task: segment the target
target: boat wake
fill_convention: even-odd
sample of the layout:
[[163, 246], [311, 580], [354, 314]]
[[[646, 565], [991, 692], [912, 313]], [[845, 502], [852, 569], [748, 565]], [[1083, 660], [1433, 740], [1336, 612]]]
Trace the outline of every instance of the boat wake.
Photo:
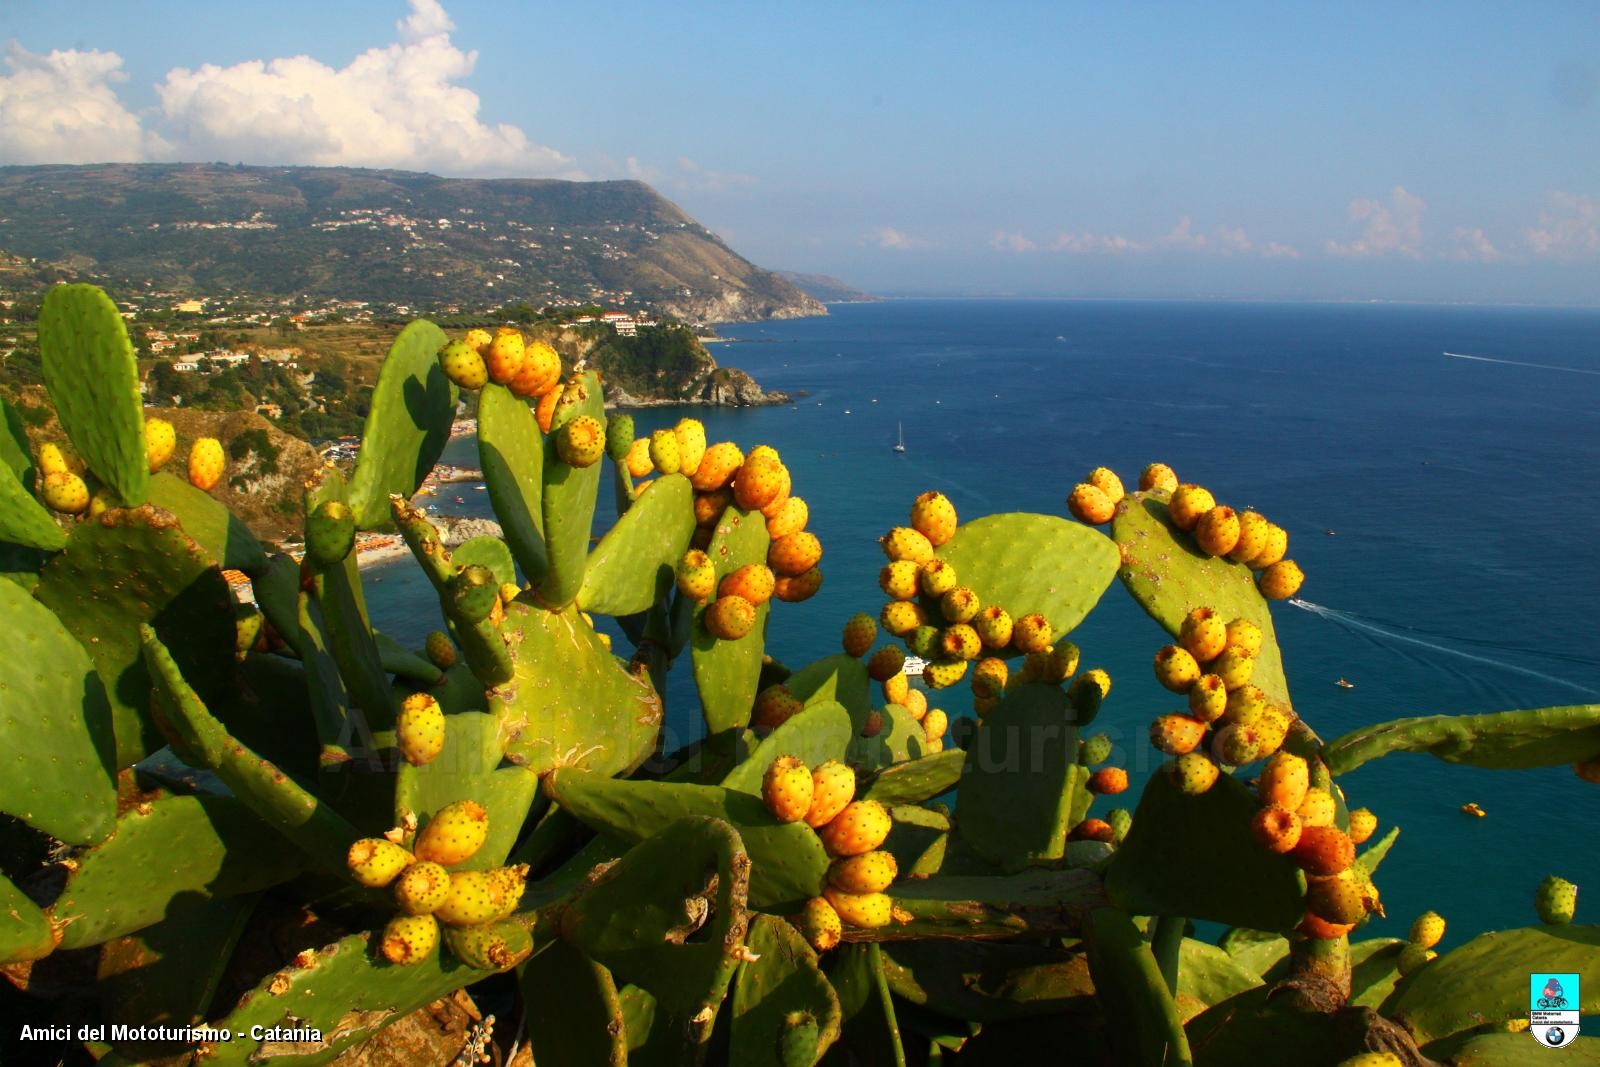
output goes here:
[[1600, 371], [1589, 369], [1512, 360], [1451, 352], [1443, 352], [1444, 356], [1451, 358], [1539, 369], [1553, 370], [1592, 376], [1600, 376]]
[[[1290, 598], [1289, 604], [1357, 633], [1421, 647], [1502, 670], [1538, 679], [1586, 694], [1600, 693], [1600, 687], [1585, 685], [1505, 660], [1460, 649], [1417, 635], [1425, 631], [1405, 632], [1376, 624], [1361, 615], [1328, 607], [1298, 598]], [[1593, 665], [1593, 661], [1578, 657], [1554, 656], [1560, 659]], [[1512, 649], [1506, 651], [1528, 652], [1532, 650]], [[1487, 643], [1458, 639], [1465, 643]], [[1459, 640], [1429, 634], [1447, 640]]]

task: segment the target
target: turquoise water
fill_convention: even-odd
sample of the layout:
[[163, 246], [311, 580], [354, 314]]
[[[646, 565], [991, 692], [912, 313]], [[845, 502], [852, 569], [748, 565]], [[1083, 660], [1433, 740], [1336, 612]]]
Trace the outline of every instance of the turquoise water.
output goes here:
[[[903, 520], [914, 495], [932, 487], [950, 494], [964, 518], [1013, 509], [1063, 514], [1066, 493], [1090, 468], [1105, 463], [1132, 483], [1145, 462], [1163, 460], [1231, 505], [1258, 508], [1291, 532], [1291, 555], [1306, 568], [1305, 606], [1277, 605], [1274, 615], [1297, 709], [1327, 739], [1364, 724], [1412, 714], [1477, 712], [1600, 701], [1600, 658], [1594, 602], [1599, 591], [1600, 311], [1090, 302], [898, 301], [834, 307], [831, 317], [727, 327], [741, 343], [716, 348], [718, 360], [750, 370], [765, 387], [811, 394], [782, 409], [696, 410], [711, 437], [780, 448], [824, 544], [825, 588], [805, 605], [777, 605], [768, 648], [793, 666], [834, 651], [844, 618], [879, 607], [877, 535]], [[1483, 929], [1532, 923], [1532, 891], [1546, 873], [1558, 873], [1600, 894], [1600, 855], [1592, 846], [1600, 795], [1564, 767], [1520, 772], [1482, 771], [1396, 754], [1340, 779], [1351, 799], [1403, 831], [1378, 879], [1391, 917], [1372, 932], [1402, 935], [1412, 916], [1432, 906], [1449, 919], [1448, 947]], [[1178, 705], [1152, 678], [1149, 663], [1164, 634], [1115, 583], [1074, 637], [1089, 664], [1109, 668], [1116, 686], [1094, 727], [1110, 733], [1137, 789], [1159, 761], [1142, 738], [1151, 717]], [[379, 627], [414, 644], [437, 623], [433, 596], [410, 563], [371, 571], [369, 593]], [[669, 727], [679, 743], [700, 734], [687, 663], [669, 678]], [[463, 504], [444, 494], [440, 509], [488, 515], [485, 494], [461, 487]], [[637, 413], [640, 432], [674, 423], [683, 410]], [[971, 714], [965, 686], [939, 698], [950, 713]], [[474, 443], [458, 441], [446, 458], [475, 465]], [[1489, 816], [1470, 820], [1457, 807], [1473, 799]], [[902, 421], [908, 452], [890, 451]]]

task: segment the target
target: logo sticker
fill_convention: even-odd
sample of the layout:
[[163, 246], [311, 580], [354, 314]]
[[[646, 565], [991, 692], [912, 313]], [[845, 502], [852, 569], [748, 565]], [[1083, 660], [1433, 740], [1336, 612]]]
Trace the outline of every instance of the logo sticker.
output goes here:
[[1530, 987], [1529, 1031], [1540, 1044], [1553, 1048], [1563, 1047], [1576, 1040], [1579, 1030], [1581, 996], [1580, 989], [1580, 976], [1576, 973], [1546, 973], [1531, 974]]

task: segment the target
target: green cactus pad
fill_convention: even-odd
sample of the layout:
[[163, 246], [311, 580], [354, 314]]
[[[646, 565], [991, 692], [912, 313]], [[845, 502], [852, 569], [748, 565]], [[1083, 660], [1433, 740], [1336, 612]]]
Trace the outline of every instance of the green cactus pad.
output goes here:
[[1255, 843], [1250, 826], [1258, 804], [1254, 794], [1233, 775], [1222, 774], [1210, 790], [1199, 796], [1184, 795], [1166, 772], [1153, 775], [1145, 786], [1128, 835], [1116, 852], [1106, 877], [1106, 889], [1113, 902], [1131, 914], [1179, 915], [1259, 930], [1287, 930], [1299, 923], [1304, 914], [1303, 877], [1288, 857], [1267, 852]]
[[614, 780], [583, 770], [562, 767], [545, 778], [545, 788], [552, 800], [595, 830], [629, 843], [649, 839], [680, 819], [695, 816], [719, 818], [731, 823], [738, 831], [754, 865], [751, 875], [750, 902], [753, 907], [785, 915], [799, 910], [806, 900], [821, 893], [829, 861], [818, 838], [803, 822], [779, 823], [758, 797], [723, 787], [674, 783]]
[[688, 479], [677, 474], [655, 478], [644, 495], [630, 506], [590, 554], [577, 600], [583, 610], [617, 616], [639, 613], [651, 607], [676, 564], [687, 549], [695, 529], [692, 488]]
[[[1525, 928], [1482, 934], [1401, 980], [1379, 1011], [1407, 1026], [1420, 1045], [1488, 1023], [1527, 1017], [1530, 971], [1575, 972], [1587, 977], [1600, 972], [1600, 926], [1582, 924]], [[1582, 1000], [1571, 1007], [1591, 1016], [1600, 1010], [1600, 988], [1593, 981], [1582, 982]]]
[[983, 1023], [1062, 1012], [1081, 1014], [1092, 1011], [1094, 991], [1082, 947], [1069, 948], [1021, 943], [928, 941], [891, 943], [883, 946], [885, 976], [892, 991], [907, 1001], [951, 1017]]
[[0, 541], [6, 541], [32, 548], [51, 551], [60, 549], [66, 544], [67, 536], [47, 509], [32, 496], [8, 466], [0, 465]]
[[1250, 568], [1222, 557], [1208, 557], [1195, 548], [1191, 537], [1170, 524], [1164, 491], [1131, 492], [1117, 505], [1111, 532], [1122, 552], [1123, 562], [1118, 576], [1136, 601], [1174, 637], [1188, 611], [1201, 606], [1211, 607], [1226, 621], [1242, 617], [1260, 628], [1264, 640], [1256, 658], [1251, 682], [1276, 701], [1291, 701], [1267, 601], [1258, 592]]
[[1517, 769], [1568, 764], [1600, 755], [1600, 703], [1470, 715], [1440, 715], [1403, 719], [1362, 727], [1325, 744], [1322, 754], [1332, 774], [1345, 774], [1368, 761], [1395, 751], [1428, 753], [1443, 761], [1495, 769]]
[[1400, 831], [1398, 827], [1392, 827], [1381, 839], [1369, 846], [1358, 856], [1357, 860], [1369, 875], [1375, 873], [1399, 836]]
[[517, 584], [516, 564], [506, 542], [491, 536], [480, 536], [469, 539], [451, 551], [452, 562], [459, 568], [475, 565], [484, 566], [492, 572], [498, 585]]
[[1077, 763], [1077, 734], [1066, 695], [1058, 686], [1029, 684], [1014, 689], [980, 722], [966, 750], [957, 807], [957, 833], [966, 846], [1005, 870], [1014, 870], [1040, 860], [1058, 859], [1063, 855], [1070, 827], [1071, 804], [1077, 777], [1089, 773]]
[[[575, 599], [582, 585], [589, 547], [599, 481], [603, 464], [596, 463], [586, 468], [573, 468], [559, 459], [554, 432], [545, 437], [542, 473], [542, 507], [548, 569], [537, 587], [540, 600], [554, 607], [564, 607]], [[588, 398], [557, 416], [559, 424], [584, 414], [604, 421], [602, 392], [598, 377], [593, 371], [582, 375]]]
[[480, 712], [462, 712], [446, 716], [446, 740], [442, 751], [435, 759], [420, 767], [401, 761], [395, 788], [396, 824], [403, 823], [407, 814], [414, 814], [424, 826], [433, 813], [458, 800], [475, 800], [489, 812], [488, 837], [478, 851], [455, 868], [483, 870], [500, 865], [516, 841], [538, 789], [538, 777], [519, 767], [500, 767], [504, 743], [494, 716]]
[[864, 799], [873, 799], [890, 806], [905, 804], [919, 804], [935, 798], [955, 788], [960, 781], [967, 753], [960, 749], [949, 748], [944, 751], [882, 768], [863, 784], [857, 793]]
[[1234, 959], [1235, 963], [1248, 972], [1261, 977], [1289, 955], [1289, 944], [1287, 938], [1276, 932], [1254, 930], [1235, 926], [1224, 933], [1219, 942], [1220, 947]]
[[[889, 834], [881, 848], [893, 855], [899, 867], [901, 879], [938, 873], [942, 868], [951, 825], [948, 816], [929, 809], [912, 805], [890, 806], [892, 826]], [[866, 798], [858, 787], [858, 797]]]
[[299, 663], [286, 657], [271, 654], [249, 653], [241, 660], [237, 685], [212, 710], [232, 735], [301, 781], [315, 779], [320, 744], [310, 717], [302, 714], [285, 714], [285, 709], [298, 708], [306, 701], [307, 683], [306, 672]]
[[653, 751], [662, 718], [662, 702], [648, 681], [627, 672], [573, 607], [559, 614], [518, 601], [508, 607], [502, 630], [513, 659], [512, 679], [490, 691], [489, 704], [509, 739], [506, 758], [539, 775], [559, 766], [583, 767], [607, 775], [634, 770]]
[[105, 842], [82, 853], [61, 894], [49, 910], [53, 922], [62, 928], [61, 947], [68, 949], [97, 944], [142, 929], [210, 901], [249, 893], [283, 882], [300, 872], [304, 861], [287, 841], [266, 832], [260, 820], [241, 802], [231, 797], [210, 795], [183, 796], [158, 793], [136, 803], [119, 817], [114, 834]]
[[938, 550], [938, 556], [954, 567], [961, 584], [974, 590], [984, 605], [1001, 605], [1014, 619], [1033, 612], [1045, 614], [1057, 636], [1070, 632], [1087, 616], [1116, 576], [1119, 560], [1117, 546], [1095, 529], [1063, 518], [1032, 513], [1010, 513], [984, 517], [962, 525], [953, 538]]
[[148, 497], [149, 503], [171, 512], [177, 517], [185, 532], [224, 568], [237, 569], [248, 575], [259, 574], [266, 566], [265, 549], [239, 518], [217, 499], [193, 486], [183, 479], [163, 471], [151, 476]]
[[536, 583], [544, 576], [548, 565], [543, 529], [542, 488], [544, 449], [534, 416], [527, 403], [500, 384], [489, 383], [478, 396], [478, 441], [480, 464], [491, 505], [501, 525], [506, 543], [530, 582]]
[[357, 566], [353, 554], [317, 575], [315, 589], [323, 620], [323, 635], [353, 705], [365, 713], [369, 726], [374, 729], [387, 729], [392, 722], [393, 710], [389, 701], [389, 680], [377, 644], [368, 626]]
[[863, 662], [843, 654], [837, 654], [816, 661], [794, 672], [784, 683], [794, 697], [806, 705], [822, 701], [835, 701], [845, 707], [859, 726], [871, 704], [870, 680]]
[[115, 826], [116, 797], [113, 717], [101, 682], [87, 653], [55, 616], [14, 582], [0, 583], [0, 682], [0, 808], [44, 832], [69, 843], [84, 844], [102, 840]]
[[[1536, 1046], [1526, 1033], [1479, 1033], [1467, 1032], [1426, 1044], [1419, 1051], [1434, 1062], [1446, 1062], [1456, 1067], [1543, 1067], [1551, 1061], [1541, 1046]], [[1570, 1064], [1580, 1067], [1594, 1067], [1600, 1063], [1600, 1038], [1580, 1036], [1560, 1049], [1564, 1066]]]
[[[703, 622], [704, 608], [696, 610], [690, 645], [693, 671], [709, 733], [714, 736], [748, 723], [761, 672], [765, 627], [771, 606], [770, 602], [757, 607], [754, 625], [744, 637], [732, 641], [715, 638], [706, 630]], [[762, 515], [730, 506], [719, 520], [707, 552], [716, 568], [718, 582], [742, 565], [765, 562], [770, 539]]]
[[89, 652], [109, 697], [116, 734], [118, 768], [127, 766], [164, 744], [148, 715], [150, 679], [139, 652], [138, 625], [151, 622], [176, 652], [186, 676], [209, 699], [231, 686], [234, 645], [234, 597], [206, 551], [186, 535], [172, 514], [149, 506], [130, 510], [113, 510], [74, 528], [65, 550], [51, 560], [42, 573], [36, 594]]
[[36, 469], [32, 454], [31, 444], [18, 408], [4, 397], [0, 397], [0, 465], [6, 466], [24, 487], [34, 486]]
[[522, 970], [523, 1002], [528, 1019], [526, 1033], [535, 1062], [544, 1067], [628, 1067], [629, 1037], [618, 992], [610, 973], [567, 942], [557, 940], [531, 958]]
[[939, 875], [896, 882], [889, 891], [896, 907], [910, 917], [873, 931], [847, 931], [851, 940], [893, 941], [932, 938], [1004, 938], [1024, 934], [1055, 936], [1079, 934], [1088, 911], [1105, 905], [1106, 901], [1099, 877], [1087, 869], [1054, 870], [1033, 868], [1011, 875]]
[[770, 765], [781, 756], [797, 757], [813, 768], [830, 759], [842, 759], [852, 736], [851, 718], [841, 705], [830, 701], [809, 706], [775, 729], [746, 759], [733, 769], [722, 782], [723, 787], [758, 796], [761, 794], [763, 776]]
[[656, 1000], [656, 1015], [646, 1047], [640, 1050], [641, 1062], [687, 1063], [701, 1060], [719, 1007], [739, 962], [735, 951], [744, 941], [749, 917], [745, 907], [752, 860], [741, 846], [740, 834], [727, 822], [716, 818], [687, 817], [662, 827], [604, 871], [565, 909], [560, 922], [562, 936], [619, 977], [643, 988]]
[[459, 393], [440, 368], [436, 355], [448, 338], [434, 323], [418, 319], [401, 331], [389, 350], [372, 393], [356, 469], [350, 484], [349, 503], [362, 529], [387, 526], [390, 518], [389, 496], [396, 493], [409, 500], [433, 468], [448, 440]]
[[802, 1062], [808, 1065], [816, 1062], [840, 1034], [841, 1014], [837, 995], [819, 967], [817, 955], [793, 926], [772, 916], [758, 915], [750, 923], [745, 945], [753, 956], [742, 964], [735, 979], [731, 1005], [732, 1016], [730, 1050], [730, 1063], [789, 1067], [781, 1052], [783, 1038], [789, 1027], [786, 1020], [790, 1013], [805, 1012], [815, 1021], [816, 1041]]
[[852, 737], [845, 761], [863, 771], [873, 771], [899, 763], [915, 760], [924, 755], [927, 749], [926, 733], [920, 723], [899, 705], [890, 705], [878, 711], [886, 718], [880, 733], [870, 738], [860, 736], [861, 728], [866, 724], [867, 714], [851, 716], [856, 724], [856, 735]]
[[1113, 908], [1102, 908], [1090, 913], [1087, 934], [1088, 960], [1098, 1000], [1105, 1013], [1109, 1038], [1120, 1062], [1147, 1064], [1186, 1064], [1193, 1063], [1178, 1008], [1139, 929], [1126, 914]]
[[423, 686], [438, 685], [444, 678], [444, 673], [428, 659], [407, 649], [397, 641], [378, 631], [373, 631], [372, 635], [379, 654], [383, 670], [401, 679]]
[[0, 964], [37, 959], [49, 954], [55, 947], [49, 922], [43, 911], [14, 885], [4, 874], [0, 874]]
[[876, 944], [850, 944], [837, 949], [829, 977], [838, 997], [845, 1026], [830, 1062], [839, 1057], [840, 1062], [905, 1067], [906, 1060], [892, 995], [885, 977], [885, 963], [881, 947]]
[[89, 468], [127, 506], [144, 504], [150, 479], [137, 363], [119, 310], [105, 293], [91, 284], [58, 285], [46, 295], [37, 320], [42, 376], [64, 431]]
[[1262, 979], [1235, 960], [1222, 948], [1190, 938], [1184, 938], [1179, 949], [1178, 985], [1174, 998], [1180, 1020], [1185, 1022], [1212, 1006], [1249, 989], [1262, 985]]
[[1377, 938], [1350, 944], [1351, 974], [1351, 987], [1350, 1004], [1357, 1007], [1368, 1007], [1376, 1010], [1393, 991], [1400, 978], [1398, 968], [1400, 954], [1408, 942], [1393, 938]]
[[1190, 1047], [1200, 1051], [1200, 1064], [1335, 1064], [1362, 1050], [1363, 1027], [1349, 1025], [1346, 1014], [1296, 1010], [1291, 1004], [1293, 996], [1270, 996], [1274, 991], [1271, 985], [1254, 987], [1218, 1004], [1192, 1019], [1186, 1027]]

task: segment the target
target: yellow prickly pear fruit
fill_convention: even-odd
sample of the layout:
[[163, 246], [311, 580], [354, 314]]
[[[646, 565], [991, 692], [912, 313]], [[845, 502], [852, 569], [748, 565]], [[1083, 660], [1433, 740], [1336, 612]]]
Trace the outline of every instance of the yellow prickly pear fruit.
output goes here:
[[69, 471], [56, 471], [44, 475], [41, 486], [41, 495], [47, 506], [59, 512], [67, 514], [80, 514], [88, 508], [90, 503], [90, 492], [83, 478]]
[[1086, 477], [1085, 481], [1102, 492], [1113, 505], [1121, 501], [1125, 495], [1125, 491], [1122, 481], [1113, 471], [1106, 467], [1102, 466], [1094, 469]]
[[1225, 505], [1216, 505], [1199, 518], [1193, 530], [1196, 543], [1201, 550], [1212, 556], [1224, 556], [1233, 550], [1238, 541], [1240, 526], [1238, 515], [1234, 509]]
[[393, 882], [393, 891], [396, 903], [405, 913], [413, 915], [430, 914], [443, 904], [449, 893], [450, 885], [450, 876], [443, 866], [432, 862], [416, 862], [406, 868]]
[[991, 605], [980, 610], [971, 623], [978, 633], [985, 648], [993, 650], [1003, 649], [1010, 645], [1014, 635], [1014, 623], [1010, 615], [999, 605]]
[[496, 383], [508, 386], [521, 372], [525, 358], [525, 340], [519, 331], [502, 329], [492, 338], [484, 357], [489, 378]]
[[910, 515], [910, 524], [912, 528], [926, 537], [930, 544], [936, 547], [947, 543], [954, 535], [957, 528], [957, 514], [953, 504], [944, 494], [930, 490], [919, 495], [913, 503]]
[[435, 952], [439, 941], [440, 933], [438, 922], [432, 914], [397, 915], [389, 921], [383, 932], [380, 944], [380, 951], [386, 960], [396, 965], [409, 966], [421, 963]]
[[1282, 560], [1287, 552], [1288, 537], [1287, 532], [1275, 524], [1269, 524], [1264, 548], [1247, 564], [1254, 569], [1263, 570]]
[[486, 329], [478, 328], [469, 329], [464, 337], [465, 343], [480, 355], [487, 351], [494, 337]]
[[772, 542], [776, 542], [789, 535], [803, 532], [809, 519], [809, 508], [805, 501], [797, 496], [790, 496], [784, 502], [766, 521], [769, 538]]
[[1229, 694], [1221, 678], [1212, 674], [1206, 674], [1197, 679], [1190, 688], [1188, 695], [1191, 714], [1202, 722], [1209, 723], [1216, 722], [1225, 713]]
[[1156, 680], [1165, 688], [1176, 693], [1187, 693], [1201, 675], [1201, 669], [1191, 653], [1179, 645], [1163, 646], [1156, 654], [1153, 663]]
[[1330, 793], [1320, 788], [1311, 788], [1306, 791], [1305, 797], [1296, 813], [1300, 815], [1304, 827], [1333, 827], [1336, 815], [1336, 803]]
[[770, 764], [763, 778], [762, 789], [763, 801], [776, 818], [784, 822], [797, 822], [805, 818], [813, 802], [815, 785], [812, 773], [798, 757], [781, 756]]
[[707, 451], [707, 446], [704, 425], [698, 420], [691, 418], [683, 418], [672, 429], [678, 445], [679, 472], [692, 478], [698, 469]]
[[1074, 679], [1068, 690], [1069, 697], [1073, 699], [1074, 705], [1081, 705], [1083, 699], [1080, 693], [1091, 688], [1097, 690], [1101, 700], [1108, 697], [1112, 687], [1111, 677], [1108, 672], [1100, 668], [1093, 668]]
[[883, 892], [892, 884], [898, 873], [898, 866], [892, 854], [884, 851], [873, 851], [867, 853], [835, 860], [828, 873], [828, 880], [836, 888], [846, 893], [859, 894]]
[[1257, 783], [1258, 796], [1262, 804], [1277, 806], [1291, 812], [1298, 812], [1304, 803], [1309, 789], [1309, 765], [1305, 759], [1292, 753], [1279, 751], [1266, 761]]
[[818, 952], [828, 951], [837, 946], [842, 936], [842, 924], [839, 915], [828, 901], [821, 896], [808, 900], [801, 914], [796, 921], [800, 931], [810, 945]]
[[1248, 684], [1253, 674], [1254, 658], [1243, 646], [1228, 646], [1215, 660], [1208, 665], [1209, 672], [1221, 678], [1230, 693]]
[[425, 693], [414, 693], [404, 699], [396, 719], [397, 745], [404, 759], [414, 766], [425, 765], [437, 757], [444, 747], [446, 736], [446, 724], [443, 712], [435, 698]]
[[880, 802], [860, 799], [849, 804], [817, 832], [830, 856], [854, 856], [876, 849], [886, 839], [892, 824], [888, 811]]
[[1172, 468], [1165, 464], [1157, 462], [1147, 465], [1142, 472], [1139, 483], [1140, 491], [1158, 490], [1170, 493], [1178, 488], [1179, 484], [1177, 477]]
[[600, 420], [588, 415], [579, 415], [565, 422], [556, 433], [557, 453], [562, 462], [576, 468], [586, 468], [598, 463], [605, 454], [605, 426]]
[[1226, 645], [1239, 645], [1252, 656], [1258, 655], [1264, 640], [1263, 633], [1257, 625], [1243, 618], [1236, 618], [1226, 625]]
[[414, 851], [417, 858], [449, 866], [462, 862], [477, 852], [487, 838], [489, 819], [487, 811], [474, 800], [461, 800], [441, 808], [423, 828], [415, 840]]
[[920, 722], [924, 720], [929, 710], [926, 697], [922, 691], [914, 688], [908, 688], [900, 704], [913, 720]]
[[803, 819], [813, 830], [825, 826], [844, 810], [854, 796], [856, 782], [854, 770], [837, 760], [829, 760], [813, 770], [813, 798]]
[[1056, 684], [1064, 683], [1075, 673], [1080, 661], [1081, 655], [1080, 649], [1072, 642], [1063, 640], [1052, 646], [1050, 650], [1043, 655], [1043, 660], [1039, 667], [1041, 680]]
[[490, 872], [476, 871], [456, 871], [450, 873], [450, 887], [445, 899], [432, 914], [441, 922], [453, 926], [474, 925], [494, 920], [503, 908], [506, 898], [505, 887], [500, 881], [492, 877]]
[[188, 479], [192, 485], [206, 492], [212, 490], [219, 482], [225, 468], [225, 459], [223, 449], [219, 440], [213, 437], [203, 437], [197, 439], [192, 446], [188, 458]]
[[649, 455], [655, 470], [663, 474], [672, 474], [679, 473], [681, 460], [677, 437], [671, 430], [658, 430], [653, 432], [648, 440]]
[[1170, 519], [1177, 528], [1184, 531], [1192, 531], [1200, 520], [1201, 516], [1212, 509], [1216, 503], [1211, 493], [1203, 487], [1188, 483], [1182, 483], [1174, 489], [1168, 505]]
[[631, 445], [625, 459], [625, 465], [630, 475], [635, 478], [642, 478], [650, 474], [654, 469], [650, 454], [650, 438], [639, 437], [635, 439]]
[[1227, 554], [1230, 559], [1236, 562], [1249, 563], [1267, 547], [1270, 528], [1270, 523], [1258, 512], [1247, 510], [1238, 514], [1238, 536], [1234, 546]]
[[910, 691], [909, 681], [903, 671], [883, 681], [882, 688], [886, 703], [904, 706], [904, 701]]
[[388, 885], [408, 866], [415, 861], [413, 855], [399, 845], [382, 838], [366, 838], [354, 842], [347, 851], [347, 865], [352, 874], [359, 883], [370, 888], [380, 888]]
[[892, 529], [879, 540], [886, 555], [891, 562], [908, 561], [915, 565], [920, 565], [933, 558], [934, 552], [932, 544], [925, 535], [911, 527], [897, 527]]
[[1359, 845], [1369, 840], [1377, 828], [1378, 820], [1375, 814], [1365, 807], [1349, 811], [1349, 825], [1347, 831], [1353, 843]]
[[1292, 598], [1302, 585], [1304, 578], [1303, 572], [1293, 560], [1284, 559], [1272, 564], [1259, 574], [1257, 583], [1262, 595], [1269, 599], [1280, 600]]
[[1329, 923], [1344, 925], [1358, 923], [1366, 914], [1366, 906], [1361, 887], [1345, 872], [1335, 876], [1308, 879], [1306, 902], [1308, 912]]
[[1188, 613], [1180, 626], [1179, 643], [1193, 655], [1197, 662], [1204, 664], [1208, 663], [1222, 653], [1228, 642], [1226, 627], [1222, 619], [1210, 607], [1197, 607]]
[[926, 740], [930, 742], [942, 740], [948, 729], [948, 715], [942, 709], [934, 708], [928, 710], [921, 721], [923, 727]]
[[860, 929], [876, 929], [887, 925], [892, 919], [892, 900], [884, 893], [849, 894], [830, 886], [823, 893], [842, 921]]
[[981, 603], [976, 593], [968, 587], [957, 586], [944, 594], [940, 599], [940, 611], [944, 618], [950, 623], [967, 623], [976, 616], [981, 607]]
[[510, 916], [524, 895], [529, 867], [526, 863], [492, 869], [488, 872], [490, 880], [501, 898], [500, 903], [491, 921], [497, 921]]
[[916, 596], [919, 565], [915, 562], [907, 560], [892, 561], [881, 568], [879, 575], [879, 585], [886, 595], [896, 600], [910, 600]]
[[941, 559], [933, 558], [920, 565], [918, 577], [918, 586], [923, 595], [939, 599], [958, 586], [958, 578], [954, 568]]
[[886, 603], [880, 613], [879, 620], [885, 631], [894, 636], [903, 637], [911, 633], [927, 622], [926, 615], [920, 604], [913, 601], [904, 601], [897, 600]]
[[488, 370], [483, 356], [464, 341], [452, 341], [443, 346], [438, 353], [440, 367], [447, 378], [461, 388], [474, 390], [482, 388], [488, 382]]
[[71, 473], [71, 467], [62, 450], [57, 444], [50, 442], [43, 442], [37, 448], [36, 465], [42, 477], [57, 473]]
[[998, 697], [1004, 693], [1009, 675], [1009, 668], [1005, 660], [998, 657], [986, 657], [975, 663], [971, 685], [976, 697]]
[[1419, 916], [1410, 927], [1409, 940], [1424, 949], [1433, 949], [1439, 944], [1446, 930], [1446, 920], [1436, 912], [1430, 910]]
[[714, 564], [705, 552], [696, 549], [692, 549], [685, 553], [676, 570], [676, 586], [680, 593], [692, 601], [699, 603], [709, 599], [716, 590], [716, 572]]
[[144, 426], [149, 472], [154, 473], [160, 470], [172, 456], [176, 445], [176, 437], [173, 425], [166, 420], [151, 415], [144, 420]]
[[1115, 513], [1115, 503], [1100, 489], [1090, 483], [1078, 483], [1069, 496], [1067, 503], [1070, 514], [1081, 522], [1091, 526], [1102, 525], [1110, 521]]

